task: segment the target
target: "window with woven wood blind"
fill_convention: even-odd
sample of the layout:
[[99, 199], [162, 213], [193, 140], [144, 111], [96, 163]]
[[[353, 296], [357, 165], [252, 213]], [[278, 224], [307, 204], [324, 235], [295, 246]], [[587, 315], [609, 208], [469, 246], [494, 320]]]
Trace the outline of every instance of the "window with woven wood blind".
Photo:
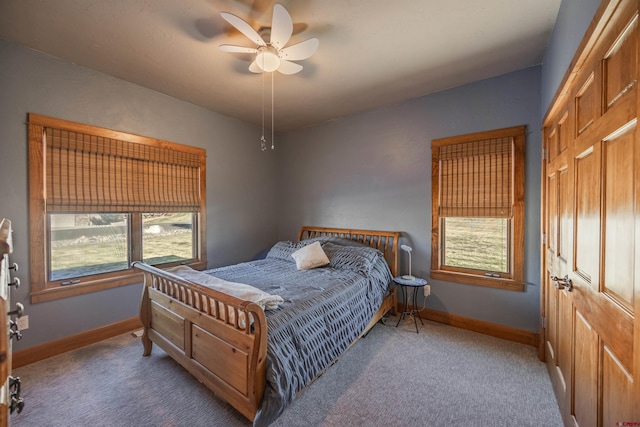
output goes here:
[[130, 269], [130, 262], [138, 260], [161, 266], [181, 264], [201, 265], [204, 258], [205, 171], [206, 163], [205, 150], [193, 147], [62, 120], [29, 114], [29, 161], [31, 205], [31, 261], [32, 277], [36, 278], [32, 287], [32, 303], [132, 283], [140, 278]]
[[523, 289], [524, 191], [524, 154], [525, 126], [434, 140], [432, 144], [432, 162], [433, 166], [432, 185], [432, 277], [459, 282], [510, 289]]

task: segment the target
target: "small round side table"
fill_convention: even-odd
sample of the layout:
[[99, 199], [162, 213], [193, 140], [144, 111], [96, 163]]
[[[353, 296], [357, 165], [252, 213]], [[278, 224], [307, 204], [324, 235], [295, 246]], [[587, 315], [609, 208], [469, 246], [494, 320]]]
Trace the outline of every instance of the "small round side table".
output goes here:
[[[424, 324], [420, 315], [420, 312], [417, 308], [417, 297], [418, 289], [426, 285], [427, 281], [423, 278], [415, 277], [412, 279], [406, 279], [401, 276], [398, 276], [393, 279], [395, 283], [399, 285], [401, 290], [404, 302], [404, 309], [400, 314], [396, 327], [397, 327], [402, 320], [407, 316], [412, 317], [416, 328], [416, 333], [419, 333], [416, 317], [420, 319], [422, 325]], [[413, 292], [412, 297], [412, 308], [409, 310], [408, 301], [408, 288], [412, 288]]]

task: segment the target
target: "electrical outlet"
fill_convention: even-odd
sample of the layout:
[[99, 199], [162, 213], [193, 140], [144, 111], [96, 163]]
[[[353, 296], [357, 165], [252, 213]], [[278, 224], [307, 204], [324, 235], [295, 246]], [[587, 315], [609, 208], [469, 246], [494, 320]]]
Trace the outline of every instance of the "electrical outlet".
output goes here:
[[430, 285], [426, 284], [428, 285], [424, 285], [423, 290], [424, 288], [424, 296], [426, 297], [430, 295]]
[[29, 315], [25, 315], [15, 320], [17, 325], [18, 330], [22, 331], [28, 329], [29, 327]]

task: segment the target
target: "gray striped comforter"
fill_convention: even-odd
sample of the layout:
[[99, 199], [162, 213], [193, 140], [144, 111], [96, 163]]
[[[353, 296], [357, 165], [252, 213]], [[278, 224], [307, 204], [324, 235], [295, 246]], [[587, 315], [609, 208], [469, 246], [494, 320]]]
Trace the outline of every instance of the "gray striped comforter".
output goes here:
[[[266, 366], [266, 389], [261, 409], [253, 425], [267, 425], [278, 417], [299, 391], [332, 364], [362, 332], [380, 305], [392, 282], [391, 274], [382, 253], [377, 250], [346, 240], [324, 237], [297, 242], [279, 242], [270, 250], [265, 259], [210, 270], [206, 272], [226, 280], [252, 285], [269, 293], [283, 296], [284, 302], [278, 310], [266, 311], [268, 334], [268, 344]], [[301, 247], [317, 240], [321, 241], [322, 247], [331, 262], [327, 267], [298, 271], [291, 254]]]

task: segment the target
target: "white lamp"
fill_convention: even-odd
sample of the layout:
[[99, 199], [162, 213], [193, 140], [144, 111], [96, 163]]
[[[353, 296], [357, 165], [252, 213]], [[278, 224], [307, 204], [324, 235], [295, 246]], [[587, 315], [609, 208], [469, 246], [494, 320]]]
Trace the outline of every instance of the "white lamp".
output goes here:
[[257, 49], [256, 61], [256, 65], [261, 69], [266, 72], [273, 72], [279, 68], [281, 61], [278, 52], [274, 47], [270, 45], [265, 45], [267, 46], [262, 46]]
[[410, 246], [406, 245], [401, 245], [401, 249], [405, 251], [409, 254], [409, 273], [408, 275], [404, 275], [403, 274], [402, 279], [407, 280], [413, 280], [416, 278], [415, 277], [411, 275], [411, 255], [412, 249]]

